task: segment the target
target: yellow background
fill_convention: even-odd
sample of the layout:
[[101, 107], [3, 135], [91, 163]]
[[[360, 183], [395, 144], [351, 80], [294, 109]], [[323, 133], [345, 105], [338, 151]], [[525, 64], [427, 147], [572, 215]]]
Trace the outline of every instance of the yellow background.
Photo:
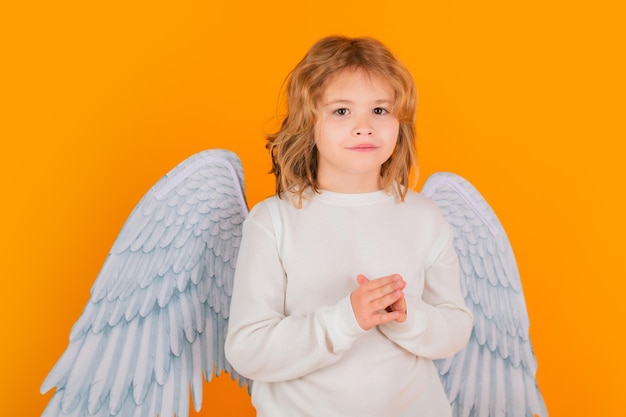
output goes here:
[[[350, 1], [138, 1], [85, 2], [60, 0], [3, 5], [0, 14], [2, 64], [0, 134], [2, 139], [1, 296], [2, 375], [0, 391], [3, 416], [38, 416], [51, 396], [39, 394], [39, 386], [67, 345], [69, 332], [88, 300], [90, 288], [125, 219], [147, 189], [176, 164], [197, 151], [220, 147], [234, 150], [243, 160], [250, 205], [274, 191], [262, 134], [275, 128], [278, 92], [285, 76], [314, 41], [327, 34], [370, 35], [383, 40], [411, 68], [421, 93], [418, 114], [421, 181], [434, 171], [451, 171], [465, 176], [485, 195], [505, 226], [519, 262], [531, 323], [531, 337], [539, 365], [538, 382], [552, 416], [626, 416], [624, 347], [625, 293], [623, 184], [625, 147], [624, 14], [619, 1], [424, 1], [386, 2], [368, 0]], [[214, 415], [253, 416], [247, 394], [224, 377], [206, 386], [202, 416], [220, 405], [233, 411]]]

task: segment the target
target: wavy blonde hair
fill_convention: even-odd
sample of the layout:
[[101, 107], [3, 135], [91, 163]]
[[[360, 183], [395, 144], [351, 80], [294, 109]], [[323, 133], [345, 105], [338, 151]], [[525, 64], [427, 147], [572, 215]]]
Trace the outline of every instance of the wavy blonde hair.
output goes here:
[[399, 122], [399, 132], [396, 146], [391, 156], [381, 167], [382, 186], [386, 191], [395, 186], [402, 202], [409, 188], [409, 179], [411, 168], [417, 169], [415, 143], [416, 88], [412, 77], [408, 71], [380, 41], [368, 37], [353, 38], [333, 36], [318, 40], [288, 76], [285, 90], [287, 113], [278, 132], [268, 135], [266, 146], [271, 156], [273, 173], [276, 178], [276, 193], [280, 198], [284, 192], [292, 192], [296, 207], [302, 207], [303, 193], [307, 190], [319, 192], [317, 178], [318, 155], [314, 135], [318, 106], [328, 82], [336, 75], [347, 70], [362, 70], [372, 76], [376, 76], [388, 82], [394, 93], [395, 102], [392, 107], [392, 112]]

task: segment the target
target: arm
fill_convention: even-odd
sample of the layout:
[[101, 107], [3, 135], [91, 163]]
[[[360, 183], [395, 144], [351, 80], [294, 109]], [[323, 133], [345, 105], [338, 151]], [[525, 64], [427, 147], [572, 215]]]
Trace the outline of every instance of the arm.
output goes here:
[[424, 286], [421, 298], [405, 297], [407, 313], [404, 322], [392, 322], [379, 326], [380, 330], [390, 339], [415, 355], [431, 359], [438, 359], [452, 356], [463, 348], [470, 337], [473, 321], [473, 316], [465, 304], [460, 287], [460, 279], [458, 258], [453, 246], [453, 233], [446, 224], [434, 244], [430, 258], [435, 260], [424, 270]]
[[256, 213], [252, 212], [244, 224], [243, 234], [235, 276], [229, 323], [229, 329], [225, 345], [227, 359], [239, 373], [253, 380], [278, 381], [293, 379], [335, 363], [348, 350], [359, 336], [365, 333], [359, 326], [352, 311], [349, 295], [340, 300], [336, 305], [322, 306], [303, 316], [287, 316], [284, 312], [286, 279], [278, 253], [275, 236], [268, 220], [267, 209], [262, 205]]

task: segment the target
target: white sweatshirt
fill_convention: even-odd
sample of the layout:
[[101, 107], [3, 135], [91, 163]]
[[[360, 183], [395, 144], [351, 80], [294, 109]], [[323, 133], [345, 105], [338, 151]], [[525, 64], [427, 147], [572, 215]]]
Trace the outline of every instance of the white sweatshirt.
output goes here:
[[[277, 199], [282, 233], [278, 245], [267, 201], [258, 203], [245, 221], [235, 277], [226, 347], [227, 359], [238, 372], [253, 380], [252, 401], [259, 417], [398, 417], [402, 416], [443, 417], [451, 415], [450, 407], [432, 360], [451, 356], [463, 348], [471, 332], [472, 316], [465, 304], [460, 290], [458, 260], [452, 244], [452, 231], [433, 202], [412, 191], [408, 193], [404, 203], [383, 191], [360, 194], [342, 194], [325, 191], [304, 202], [302, 209], [295, 208], [289, 198]], [[358, 325], [350, 303], [350, 293], [357, 288], [356, 278], [359, 273], [373, 279], [398, 273], [406, 280], [407, 320], [403, 323], [393, 322], [365, 331]]]

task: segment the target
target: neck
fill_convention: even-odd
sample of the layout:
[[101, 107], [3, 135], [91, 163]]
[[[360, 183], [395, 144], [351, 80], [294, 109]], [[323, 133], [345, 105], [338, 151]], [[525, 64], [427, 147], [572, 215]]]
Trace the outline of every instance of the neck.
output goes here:
[[353, 194], [373, 192], [381, 190], [382, 188], [380, 175], [376, 174], [375, 176], [365, 177], [362, 174], [353, 176], [345, 175], [340, 178], [326, 178], [318, 175], [318, 183], [319, 189], [333, 192], [349, 194]]

